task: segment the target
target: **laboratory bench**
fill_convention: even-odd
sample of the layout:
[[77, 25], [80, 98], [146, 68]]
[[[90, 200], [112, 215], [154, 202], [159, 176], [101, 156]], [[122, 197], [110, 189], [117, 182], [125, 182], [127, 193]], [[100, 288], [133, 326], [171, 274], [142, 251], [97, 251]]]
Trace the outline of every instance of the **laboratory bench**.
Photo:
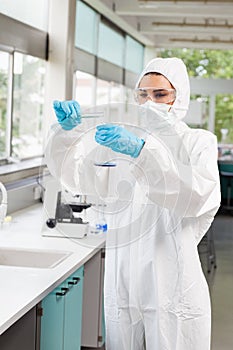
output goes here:
[[[8, 346], [3, 347], [1, 341], [12, 339], [18, 340], [16, 335], [20, 334], [24, 344], [18, 343], [20, 349], [24, 346], [24, 350], [45, 349], [53, 350], [49, 343], [54, 341], [53, 337], [60, 336], [58, 343], [55, 347], [56, 350], [74, 349], [74, 345], [71, 341], [72, 335], [72, 329], [69, 325], [81, 323], [88, 324], [88, 317], [81, 319], [81, 314], [83, 303], [89, 308], [88, 312], [92, 313], [99, 307], [93, 301], [96, 297], [97, 288], [92, 288], [91, 292], [88, 284], [96, 275], [100, 277], [100, 269], [103, 269], [103, 265], [98, 264], [104, 255], [105, 235], [87, 236], [81, 239], [73, 239], [62, 237], [45, 237], [41, 235], [41, 231], [43, 216], [43, 209], [42, 204], [38, 204], [14, 213], [8, 221], [3, 223], [0, 230], [0, 253], [6, 251], [14, 251], [20, 258], [20, 251], [32, 251], [36, 254], [41, 254], [38, 264], [31, 266], [20, 266], [0, 263], [0, 348], [8, 350]], [[56, 264], [46, 267], [46, 261], [43, 257], [44, 254], [54, 253], [58, 256], [65, 256]], [[31, 330], [35, 334], [39, 328], [40, 336], [35, 340], [32, 335], [33, 348], [29, 343], [29, 334], [22, 329]], [[75, 307], [75, 302], [80, 309], [79, 317], [74, 313], [70, 316], [70, 314]], [[42, 317], [38, 328], [38, 315]], [[85, 294], [85, 288], [91, 293], [88, 300], [88, 292]], [[78, 299], [74, 296], [76, 287], [77, 291]], [[88, 273], [84, 277], [85, 265]], [[100, 281], [98, 289], [102, 288], [102, 281]], [[18, 349], [12, 345], [9, 349]], [[90, 310], [90, 299], [93, 305]], [[63, 313], [61, 319], [59, 310]], [[63, 327], [62, 333], [58, 327]], [[83, 327], [79, 324], [79, 331]], [[70, 323], [65, 322], [70, 318]], [[71, 319], [77, 316], [79, 319]], [[48, 341], [44, 342], [45, 337]], [[80, 345], [76, 344], [78, 349]]]

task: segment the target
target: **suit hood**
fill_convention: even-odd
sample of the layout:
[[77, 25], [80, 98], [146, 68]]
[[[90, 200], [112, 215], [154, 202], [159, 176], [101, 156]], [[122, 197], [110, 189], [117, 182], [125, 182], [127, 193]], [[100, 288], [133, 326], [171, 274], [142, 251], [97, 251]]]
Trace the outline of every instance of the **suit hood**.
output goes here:
[[176, 90], [176, 99], [172, 107], [173, 112], [177, 119], [183, 119], [188, 111], [190, 98], [190, 84], [188, 75], [186, 67], [183, 61], [178, 58], [174, 57], [172, 58], [156, 58], [151, 60], [146, 66], [140, 75], [136, 84], [135, 88], [138, 88], [141, 80], [145, 74], [150, 73], [156, 72], [161, 74], [169, 80]]

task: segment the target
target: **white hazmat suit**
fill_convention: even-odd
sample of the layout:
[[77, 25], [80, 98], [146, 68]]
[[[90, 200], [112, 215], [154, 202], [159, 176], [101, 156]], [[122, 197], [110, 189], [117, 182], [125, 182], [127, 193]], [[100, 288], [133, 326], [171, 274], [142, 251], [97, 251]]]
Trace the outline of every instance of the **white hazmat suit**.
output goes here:
[[[121, 205], [119, 200], [115, 205], [118, 209], [112, 211], [111, 225], [107, 233], [104, 298], [105, 302], [106, 337], [106, 350], [210, 350], [211, 313], [208, 287], [202, 271], [197, 248], [198, 244], [209, 228], [220, 205], [220, 190], [217, 163], [217, 147], [216, 136], [205, 130], [191, 129], [181, 120], [187, 112], [189, 101], [189, 81], [186, 69], [182, 61], [176, 58], [164, 59], [156, 58], [147, 65], [139, 78], [136, 88], [144, 75], [149, 72], [158, 72], [165, 76], [176, 89], [176, 99], [170, 112], [162, 112], [161, 116], [168, 120], [167, 128], [157, 131], [156, 124], [148, 124], [145, 144], [138, 158], [134, 161], [127, 156], [121, 157], [124, 161], [122, 166], [116, 167], [114, 175], [107, 178], [110, 183], [116, 177], [123, 182], [128, 177], [131, 187], [123, 187], [124, 199], [129, 195], [127, 205]], [[78, 183], [77, 176], [82, 173], [84, 147], [82, 151], [72, 150], [64, 161], [64, 154], [81, 131], [81, 125], [68, 133], [62, 129], [51, 138], [46, 151], [46, 158], [48, 166], [54, 176], [61, 178], [61, 163], [64, 170], [68, 165], [67, 174], [63, 175], [73, 189]], [[148, 108], [153, 110], [153, 102]], [[88, 176], [84, 179], [88, 182]]]

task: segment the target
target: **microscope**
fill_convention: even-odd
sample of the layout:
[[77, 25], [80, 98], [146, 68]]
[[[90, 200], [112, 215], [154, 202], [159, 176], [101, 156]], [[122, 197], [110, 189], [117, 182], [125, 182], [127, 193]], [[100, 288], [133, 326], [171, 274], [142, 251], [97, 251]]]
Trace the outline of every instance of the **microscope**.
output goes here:
[[[98, 234], [107, 231], [107, 224], [104, 218], [104, 208], [105, 204], [95, 201], [94, 203], [94, 196], [89, 196], [81, 194], [74, 194], [62, 187], [59, 181], [53, 178], [45, 184], [44, 202], [43, 215], [42, 236], [78, 238], [82, 238], [90, 234]], [[87, 198], [92, 200], [92, 202], [87, 202]]]

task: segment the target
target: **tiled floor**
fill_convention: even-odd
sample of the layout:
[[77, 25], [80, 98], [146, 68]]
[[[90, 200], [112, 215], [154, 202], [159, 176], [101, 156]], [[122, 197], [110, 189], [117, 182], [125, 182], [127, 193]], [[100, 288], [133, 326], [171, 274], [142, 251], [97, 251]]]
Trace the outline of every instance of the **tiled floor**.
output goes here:
[[[233, 350], [233, 214], [224, 213], [216, 216], [213, 225], [217, 263], [217, 270], [212, 269], [211, 273], [206, 275], [206, 276], [210, 289], [212, 305], [212, 350]], [[206, 271], [205, 263], [203, 263], [203, 269]]]
[[217, 263], [217, 268], [212, 270], [208, 275], [207, 271], [206, 260], [203, 254], [201, 258], [203, 263], [203, 267], [210, 289], [212, 305], [212, 346], [211, 350], [233, 350], [233, 214], [223, 213], [217, 215], [212, 225], [214, 234]]

